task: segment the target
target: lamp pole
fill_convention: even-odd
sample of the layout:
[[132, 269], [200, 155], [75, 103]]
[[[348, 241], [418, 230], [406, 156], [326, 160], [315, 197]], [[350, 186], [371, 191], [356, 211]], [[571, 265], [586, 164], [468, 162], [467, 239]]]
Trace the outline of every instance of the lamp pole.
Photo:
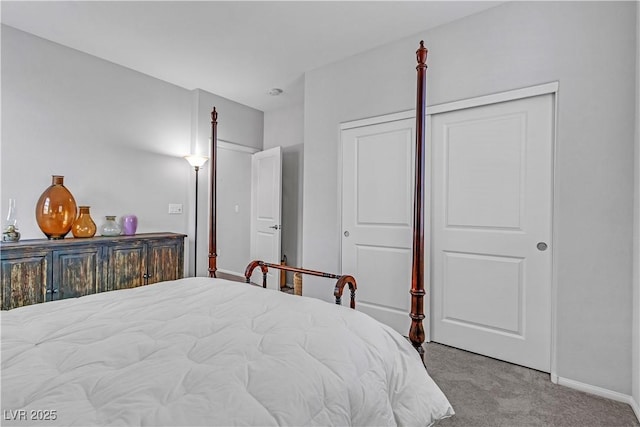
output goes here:
[[195, 201], [194, 206], [195, 210], [194, 227], [194, 251], [193, 255], [194, 263], [194, 269], [193, 273], [195, 278], [197, 275], [197, 242], [198, 232], [197, 234], [198, 226], [198, 180], [200, 167], [204, 165], [208, 159], [208, 157], [193, 155], [189, 156], [185, 156], [185, 158], [193, 167], [195, 171]]
[[199, 172], [200, 166], [194, 166], [195, 172], [195, 207], [194, 230], [194, 277], [198, 276], [197, 275], [197, 242], [198, 232], [197, 234], [198, 226], [198, 182]]

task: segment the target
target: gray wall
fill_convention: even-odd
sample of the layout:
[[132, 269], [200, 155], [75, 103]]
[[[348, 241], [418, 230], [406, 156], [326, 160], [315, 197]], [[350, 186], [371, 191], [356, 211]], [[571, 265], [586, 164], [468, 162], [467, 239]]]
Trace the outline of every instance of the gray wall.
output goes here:
[[[340, 236], [338, 169], [339, 123], [352, 120], [412, 109], [415, 103], [415, 52], [419, 39], [424, 39], [429, 50], [428, 105], [436, 104], [559, 80], [559, 100], [556, 191], [557, 208], [555, 249], [558, 261], [557, 374], [562, 377], [626, 394], [631, 394], [631, 373], [633, 173], [635, 94], [631, 89], [635, 84], [636, 5], [632, 2], [515, 2], [505, 4], [470, 17], [364, 53], [307, 73], [305, 88], [305, 139], [303, 225], [303, 254], [305, 267], [334, 272], [339, 270]], [[330, 297], [318, 287], [305, 286], [305, 292]]]
[[139, 232], [159, 231], [186, 232], [187, 215], [168, 215], [168, 203], [187, 203], [185, 188], [189, 172], [188, 165], [180, 156], [188, 154], [190, 135], [190, 99], [188, 91], [142, 74], [3, 25], [2, 30], [2, 131], [1, 186], [3, 209], [9, 197], [17, 198], [18, 218], [23, 238], [44, 238], [35, 221], [34, 207], [40, 194], [50, 184], [52, 174], [64, 175], [66, 185], [75, 197], [77, 203], [89, 205], [95, 222], [100, 225], [106, 215], [136, 214], [139, 219]]
[[[79, 204], [90, 205], [93, 219], [99, 226], [105, 215], [137, 214], [139, 221], [138, 232], [169, 231], [190, 234], [186, 254], [187, 275], [191, 275], [193, 262], [189, 260], [193, 229], [194, 172], [182, 157], [191, 152], [208, 153], [211, 107], [215, 104], [220, 112], [219, 138], [260, 148], [262, 144], [263, 113], [201, 90], [191, 91], [9, 27], [2, 24], [2, 120], [0, 210], [5, 215], [8, 198], [17, 199], [18, 221], [24, 239], [44, 237], [36, 224], [34, 210], [38, 197], [51, 182], [51, 174], [64, 174], [66, 184]], [[208, 189], [208, 163], [200, 172], [198, 271], [206, 273]], [[183, 215], [168, 215], [168, 203], [181, 203], [185, 207]], [[234, 169], [224, 173], [235, 174]]]
[[[242, 276], [247, 265], [251, 260], [250, 256], [251, 186], [251, 153], [227, 149], [219, 148], [218, 152], [217, 235], [218, 257], [217, 264], [218, 268], [234, 274]], [[206, 254], [207, 248], [205, 247], [198, 264], [202, 271], [199, 270], [200, 275], [206, 275]], [[234, 209], [238, 205], [238, 212]], [[208, 236], [204, 235], [204, 242]]]
[[[243, 273], [250, 256], [249, 252], [250, 238], [250, 158], [247, 153], [231, 152], [227, 150], [218, 150], [218, 190], [216, 201], [218, 209], [217, 230], [217, 250], [220, 256], [217, 260], [217, 268], [238, 273]], [[192, 126], [192, 152], [208, 156], [210, 152], [211, 124], [211, 112], [214, 106], [218, 113], [217, 140], [262, 150], [264, 121], [263, 112], [196, 88], [193, 92], [192, 109], [193, 113]], [[209, 189], [210, 183], [210, 161], [199, 171], [198, 220], [198, 235], [197, 276], [208, 276], [208, 221], [210, 209]], [[194, 215], [190, 214], [189, 235], [194, 235], [193, 220]], [[238, 216], [230, 210], [236, 203], [240, 209]], [[189, 238], [189, 244], [193, 248], [193, 239]], [[188, 271], [193, 272], [192, 260]], [[194, 176], [191, 180], [191, 189], [194, 184]], [[195, 197], [191, 191], [191, 201]], [[232, 187], [237, 193], [230, 191]]]
[[[302, 242], [303, 159], [304, 147], [303, 143], [304, 135], [304, 108], [302, 103], [264, 113], [264, 149], [281, 146], [283, 155], [282, 200], [282, 253], [286, 255], [288, 264], [295, 266], [300, 266]], [[292, 286], [293, 281], [292, 274], [287, 273], [287, 283]]]
[[636, 35], [637, 39], [636, 48], [636, 114], [635, 165], [635, 175], [634, 179], [635, 185], [634, 223], [635, 227], [634, 238], [634, 271], [633, 285], [634, 289], [633, 308], [634, 309], [632, 335], [633, 342], [632, 363], [632, 394], [635, 405], [636, 416], [640, 419], [640, 7], [636, 6]]

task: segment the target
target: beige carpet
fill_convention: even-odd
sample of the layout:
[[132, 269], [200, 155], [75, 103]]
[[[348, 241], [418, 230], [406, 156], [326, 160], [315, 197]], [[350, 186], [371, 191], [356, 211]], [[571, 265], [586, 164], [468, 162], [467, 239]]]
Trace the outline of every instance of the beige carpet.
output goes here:
[[598, 397], [554, 384], [550, 380], [548, 374], [493, 359], [435, 343], [425, 345], [427, 370], [449, 399], [456, 412], [456, 416], [439, 422], [437, 427], [484, 427], [556, 426], [569, 427], [613, 427], [640, 426], [630, 406], [626, 404]]

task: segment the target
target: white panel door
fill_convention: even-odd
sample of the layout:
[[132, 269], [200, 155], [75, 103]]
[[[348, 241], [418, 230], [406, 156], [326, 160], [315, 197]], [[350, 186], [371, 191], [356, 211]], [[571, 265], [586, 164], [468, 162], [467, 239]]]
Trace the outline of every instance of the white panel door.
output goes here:
[[[252, 155], [251, 200], [251, 259], [277, 264], [280, 260], [281, 246], [281, 216], [282, 160], [281, 147], [276, 147]], [[279, 289], [279, 283], [277, 271], [269, 270], [267, 287], [274, 289]], [[252, 282], [262, 284], [262, 275], [259, 269], [255, 269], [252, 278]]]
[[414, 159], [415, 119], [407, 119], [344, 130], [342, 134], [343, 184], [342, 193], [342, 273], [354, 275], [358, 283], [357, 308], [406, 335], [410, 325], [409, 310], [411, 277]]
[[433, 115], [431, 133], [433, 163], [432, 212], [433, 293], [432, 340], [546, 372], [550, 372], [551, 318], [551, 265], [553, 134], [553, 96], [551, 94]]

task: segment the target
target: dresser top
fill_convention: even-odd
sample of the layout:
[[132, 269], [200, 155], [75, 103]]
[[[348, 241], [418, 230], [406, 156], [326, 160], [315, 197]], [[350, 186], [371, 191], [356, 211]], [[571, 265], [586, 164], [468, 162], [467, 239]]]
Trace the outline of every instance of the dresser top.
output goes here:
[[27, 239], [16, 242], [0, 242], [0, 250], [36, 248], [40, 249], [56, 247], [63, 247], [81, 245], [96, 245], [112, 243], [143, 241], [166, 239], [182, 239], [186, 237], [186, 234], [165, 232], [158, 232], [154, 233], [141, 233], [129, 236], [122, 235], [113, 237], [99, 236], [88, 238], [83, 238], [47, 239]]

